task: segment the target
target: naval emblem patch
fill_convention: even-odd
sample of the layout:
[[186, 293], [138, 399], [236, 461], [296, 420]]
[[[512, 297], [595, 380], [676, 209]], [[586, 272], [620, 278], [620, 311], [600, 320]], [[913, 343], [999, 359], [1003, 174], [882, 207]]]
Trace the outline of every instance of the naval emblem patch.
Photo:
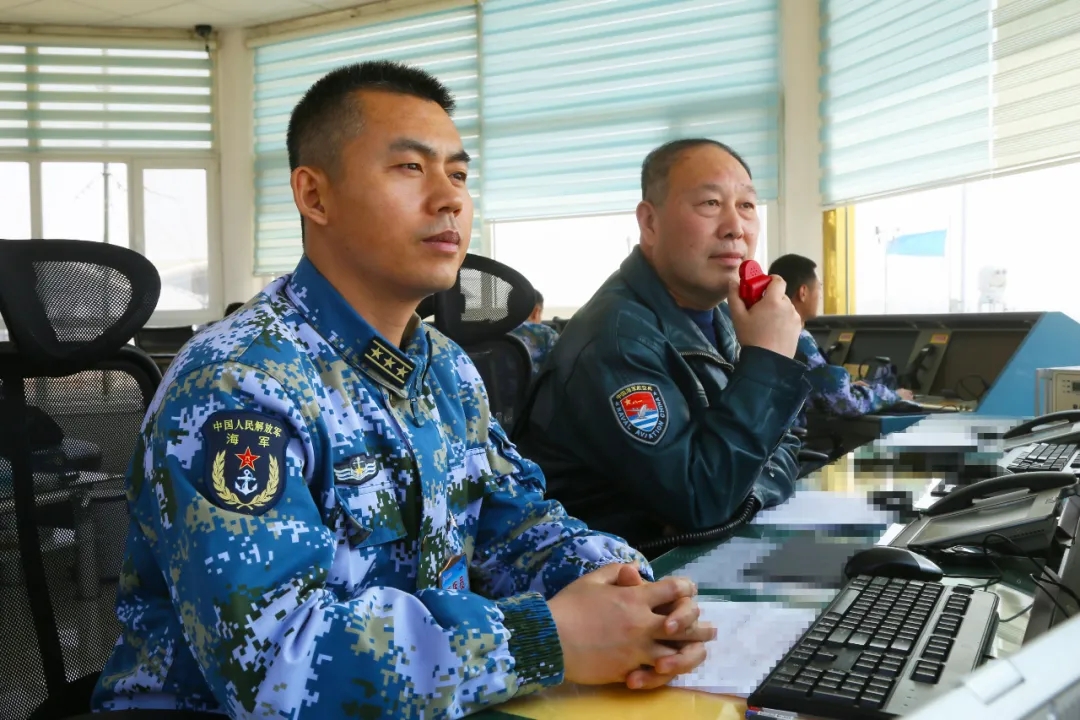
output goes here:
[[639, 441], [652, 445], [657, 444], [666, 430], [668, 422], [667, 409], [659, 389], [654, 384], [632, 384], [621, 389], [611, 396], [612, 405], [617, 419], [622, 429]]
[[288, 438], [283, 422], [264, 414], [249, 412], [219, 412], [211, 416], [204, 425], [202, 431], [206, 451], [207, 473], [207, 495], [217, 505], [230, 511], [252, 515], [261, 515], [278, 503], [283, 493], [285, 485], [285, 450]]

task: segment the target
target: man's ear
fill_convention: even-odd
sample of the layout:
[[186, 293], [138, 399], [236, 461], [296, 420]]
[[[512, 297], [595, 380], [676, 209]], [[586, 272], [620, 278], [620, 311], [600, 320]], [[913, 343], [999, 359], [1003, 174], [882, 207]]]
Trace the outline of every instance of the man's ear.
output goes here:
[[799, 287], [797, 294], [799, 302], [806, 302], [809, 295], [809, 288], [805, 283]]
[[324, 172], [316, 168], [301, 165], [292, 172], [290, 180], [296, 206], [304, 219], [317, 225], [325, 226], [328, 222], [327, 204], [328, 194], [328, 178]]
[[636, 209], [636, 216], [638, 221], [641, 243], [646, 246], [652, 246], [655, 242], [657, 234], [657, 214], [656, 209], [650, 201], [646, 200], [642, 200], [638, 205]]

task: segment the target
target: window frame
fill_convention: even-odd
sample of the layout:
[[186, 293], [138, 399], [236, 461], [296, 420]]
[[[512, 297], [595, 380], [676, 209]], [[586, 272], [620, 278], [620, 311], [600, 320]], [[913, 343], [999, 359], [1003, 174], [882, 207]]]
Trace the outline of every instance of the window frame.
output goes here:
[[0, 162], [27, 163], [29, 167], [30, 199], [30, 239], [47, 240], [43, 236], [42, 163], [125, 163], [127, 170], [129, 247], [144, 255], [145, 243], [143, 205], [143, 170], [200, 169], [206, 171], [207, 215], [207, 261], [208, 307], [202, 310], [155, 310], [146, 327], [173, 327], [204, 324], [219, 319], [223, 312], [223, 283], [221, 222], [219, 157], [216, 152], [182, 150], [166, 151], [90, 149], [78, 150], [21, 151], [17, 150], [0, 152]]

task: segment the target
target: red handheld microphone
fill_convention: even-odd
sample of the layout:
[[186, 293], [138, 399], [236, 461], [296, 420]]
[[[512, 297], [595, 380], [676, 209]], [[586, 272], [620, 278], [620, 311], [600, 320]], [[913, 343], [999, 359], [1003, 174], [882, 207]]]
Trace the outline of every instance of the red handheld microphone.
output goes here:
[[761, 299], [772, 278], [764, 273], [759, 264], [753, 259], [743, 261], [738, 270], [740, 280], [739, 295], [745, 306], [749, 308]]

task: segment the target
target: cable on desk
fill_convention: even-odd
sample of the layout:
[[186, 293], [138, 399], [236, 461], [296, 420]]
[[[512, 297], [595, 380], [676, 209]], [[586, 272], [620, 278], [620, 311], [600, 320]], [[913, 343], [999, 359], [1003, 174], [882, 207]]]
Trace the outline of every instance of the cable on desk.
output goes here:
[[962, 399], [960, 390], [964, 390], [970, 392], [970, 388], [965, 386], [965, 381], [972, 379], [978, 380], [983, 386], [981, 391], [969, 393], [973, 396], [967, 399], [977, 402], [979, 402], [985, 394], [990, 388], [990, 384], [981, 375], [975, 374], [970, 374], [960, 378], [957, 382], [953, 389], [958, 398]]
[[1031, 603], [1023, 609], [1015, 614], [1006, 618], [998, 620], [1002, 624], [1011, 622], [1017, 619], [1030, 611], [1033, 607], [1034, 603]]
[[[992, 537], [998, 538], [1011, 547], [1016, 554], [1025, 558], [1035, 567], [1042, 581], [1057, 587], [1062, 591], [1067, 594], [1080, 606], [1080, 597], [1070, 588], [1066, 586], [1059, 580], [1055, 578], [1045, 564], [1040, 564], [1031, 554], [1024, 551], [1011, 539], [996, 533], [989, 533], [984, 539], [984, 543]], [[1065, 609], [1059, 605], [1062, 612], [1069, 616]], [[1039, 580], [1033, 577], [1037, 584], [1039, 584]]]
[[740, 506], [733, 516], [726, 522], [718, 526], [704, 530], [683, 533], [678, 535], [664, 537], [638, 544], [637, 549], [642, 552], [658, 550], [667, 550], [682, 544], [694, 544], [718, 540], [726, 540], [736, 530], [750, 521], [761, 507], [758, 499], [751, 495]]
[[[1034, 573], [1029, 573], [1029, 577], [1039, 590], [1042, 590], [1044, 594], [1048, 597], [1061, 612], [1066, 619], [1071, 617], [1071, 615], [1052, 593], [1043, 584], [1039, 579], [1035, 577]], [[1065, 587], [1059, 583], [1055, 583], [1060, 589]]]
[[1055, 586], [1072, 597], [1080, 607], [1080, 600], [1074, 592], [1058, 580], [1049, 575], [1049, 570], [1044, 564], [1040, 564], [1031, 554], [1024, 551], [1012, 540], [998, 533], [989, 533], [983, 538], [982, 545], [984, 555], [993, 565], [1002, 578], [1004, 573], [989, 553], [989, 540], [995, 539], [1006, 545], [1011, 546], [1016, 555], [1027, 559], [1036, 569], [1042, 580], [1033, 573], [1029, 573], [1029, 577], [1035, 585], [1038, 590], [1042, 590], [1067, 619], [1072, 616], [1043, 583]]

